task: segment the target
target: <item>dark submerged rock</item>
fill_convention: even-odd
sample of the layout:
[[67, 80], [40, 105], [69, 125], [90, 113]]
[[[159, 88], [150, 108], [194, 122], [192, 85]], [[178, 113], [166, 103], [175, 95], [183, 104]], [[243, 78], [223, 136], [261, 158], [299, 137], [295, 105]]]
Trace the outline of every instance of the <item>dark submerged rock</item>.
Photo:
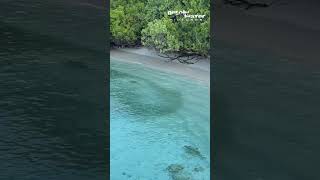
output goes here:
[[172, 164], [168, 166], [167, 169], [169, 173], [177, 173], [181, 172], [184, 168], [182, 165], [178, 164]]
[[187, 175], [186, 174], [184, 171], [184, 167], [182, 165], [178, 164], [172, 164], [167, 167], [167, 171], [169, 172], [169, 176], [170, 176], [172, 180], [191, 180], [192, 178]]

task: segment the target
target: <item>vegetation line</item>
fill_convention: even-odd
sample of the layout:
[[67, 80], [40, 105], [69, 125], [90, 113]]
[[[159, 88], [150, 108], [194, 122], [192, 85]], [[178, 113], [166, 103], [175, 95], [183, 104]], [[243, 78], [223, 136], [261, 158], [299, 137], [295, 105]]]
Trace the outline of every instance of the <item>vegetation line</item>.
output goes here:
[[[199, 57], [208, 57], [210, 39], [209, 35], [210, 11], [210, 0], [181, 0], [173, 1], [145, 0], [111, 0], [111, 10], [110, 14], [111, 18], [111, 45], [115, 47], [130, 47], [143, 46], [157, 50], [161, 56], [184, 63], [195, 63]], [[193, 16], [181, 14], [168, 14], [168, 11], [186, 11]]]

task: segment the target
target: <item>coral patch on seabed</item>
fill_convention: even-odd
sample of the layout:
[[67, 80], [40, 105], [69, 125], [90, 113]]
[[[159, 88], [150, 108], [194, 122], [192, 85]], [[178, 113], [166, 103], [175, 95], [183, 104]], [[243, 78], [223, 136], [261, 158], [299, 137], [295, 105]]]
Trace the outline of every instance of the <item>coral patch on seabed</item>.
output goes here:
[[191, 180], [192, 178], [184, 171], [184, 167], [182, 165], [178, 164], [172, 164], [168, 166], [166, 170], [168, 171], [169, 175], [170, 176], [172, 180]]

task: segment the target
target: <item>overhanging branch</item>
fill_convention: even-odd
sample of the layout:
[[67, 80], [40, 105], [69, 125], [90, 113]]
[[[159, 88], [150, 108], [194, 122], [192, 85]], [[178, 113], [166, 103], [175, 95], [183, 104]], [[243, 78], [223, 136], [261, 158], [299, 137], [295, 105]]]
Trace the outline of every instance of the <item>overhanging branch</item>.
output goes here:
[[188, 64], [193, 64], [198, 62], [203, 56], [199, 54], [192, 52], [180, 52], [179, 54], [171, 53], [159, 53], [158, 55], [161, 57], [168, 59], [170, 61], [177, 61], [181, 63]]

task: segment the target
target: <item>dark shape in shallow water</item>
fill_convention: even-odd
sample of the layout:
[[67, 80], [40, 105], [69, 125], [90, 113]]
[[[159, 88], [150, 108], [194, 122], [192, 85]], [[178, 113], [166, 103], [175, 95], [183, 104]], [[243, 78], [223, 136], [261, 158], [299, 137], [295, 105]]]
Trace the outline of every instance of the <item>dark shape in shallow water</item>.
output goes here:
[[[111, 70], [111, 92], [112, 97], [116, 97], [118, 101], [126, 106], [126, 111], [127, 111], [136, 115], [143, 114], [144, 117], [149, 116], [161, 116], [170, 114], [176, 112], [182, 105], [182, 96], [180, 92], [173, 89], [165, 88], [161, 86], [156, 83], [149, 80], [149, 79], [136, 76], [116, 70]], [[148, 91], [146, 92], [146, 88]]]
[[205, 158], [201, 153], [199, 149], [195, 147], [187, 145], [184, 146], [184, 151], [188, 154], [189, 154], [195, 157], [199, 157], [203, 159]]
[[201, 167], [196, 167], [192, 170], [196, 172], [200, 172], [204, 171], [204, 168], [200, 166]]
[[169, 175], [172, 180], [191, 180], [191, 177], [187, 175], [184, 171], [184, 167], [180, 164], [173, 164], [169, 165], [166, 169], [168, 171]]
[[178, 164], [172, 164], [168, 166], [167, 169], [169, 173], [177, 173], [181, 172], [184, 168], [182, 165]]

